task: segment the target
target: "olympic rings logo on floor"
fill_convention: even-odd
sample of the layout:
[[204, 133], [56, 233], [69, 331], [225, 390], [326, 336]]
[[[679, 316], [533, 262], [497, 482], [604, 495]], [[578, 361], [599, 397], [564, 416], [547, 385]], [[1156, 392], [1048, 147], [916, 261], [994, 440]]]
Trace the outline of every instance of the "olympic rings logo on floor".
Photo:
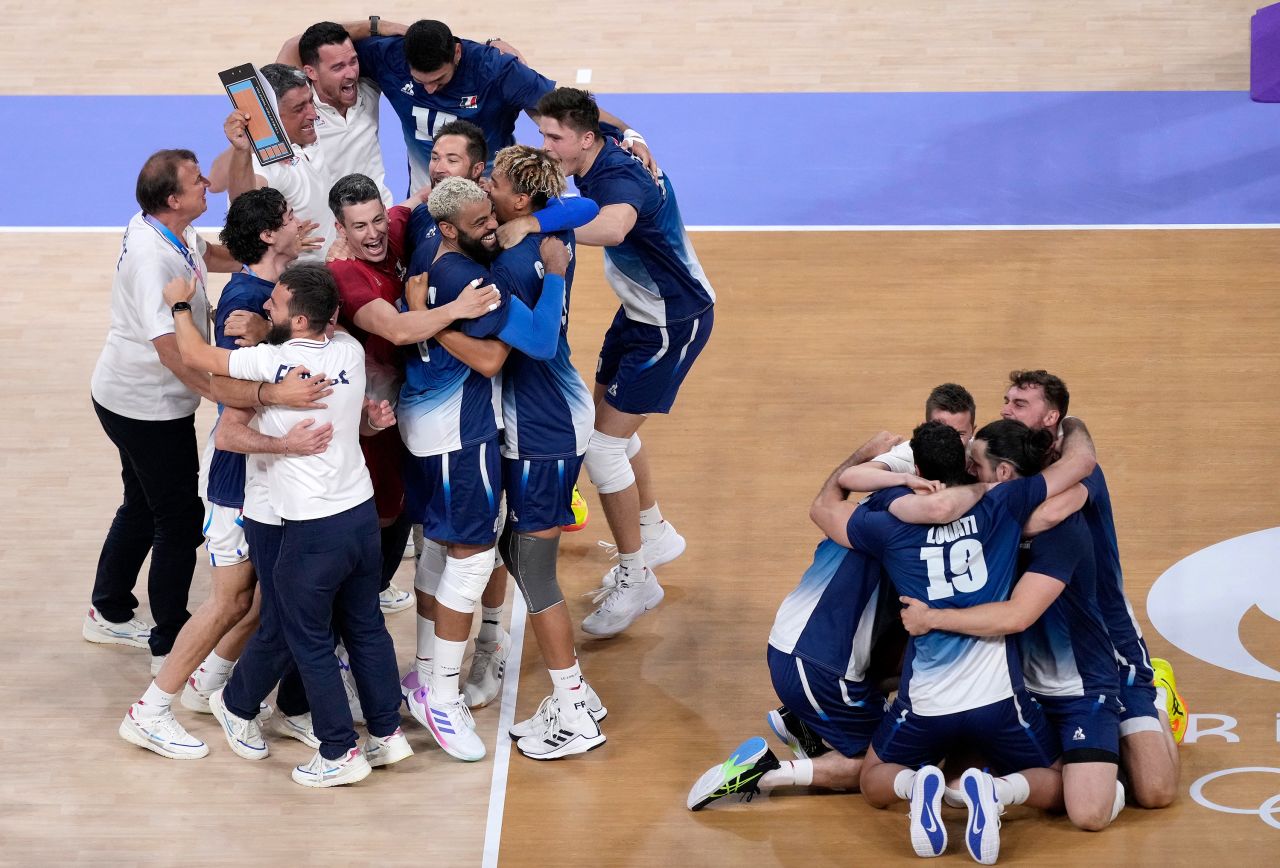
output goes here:
[[1203, 792], [1204, 787], [1211, 782], [1220, 778], [1236, 774], [1256, 773], [1280, 775], [1280, 768], [1266, 767], [1241, 767], [1216, 771], [1205, 775], [1192, 784], [1189, 792], [1192, 798], [1202, 806], [1222, 813], [1258, 816], [1262, 821], [1273, 828], [1280, 829], [1280, 792], [1265, 800], [1256, 808], [1238, 808], [1219, 804], [1206, 797]]

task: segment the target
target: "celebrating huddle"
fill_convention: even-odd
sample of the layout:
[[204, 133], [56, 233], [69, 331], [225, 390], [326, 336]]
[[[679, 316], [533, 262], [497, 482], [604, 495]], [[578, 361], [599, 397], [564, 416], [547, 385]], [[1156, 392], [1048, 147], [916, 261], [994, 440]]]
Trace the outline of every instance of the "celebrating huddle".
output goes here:
[[[779, 762], [762, 738], [751, 738], [699, 779], [688, 794], [688, 808], [698, 810], [723, 797], [794, 785], [860, 790], [874, 807], [909, 801], [911, 846], [920, 857], [939, 856], [948, 845], [941, 804], [968, 809], [964, 843], [975, 860], [990, 865], [998, 859], [1000, 816], [1009, 804], [1066, 812], [1076, 827], [1097, 831], [1110, 825], [1130, 797], [1142, 807], [1163, 808], [1173, 800], [1179, 767], [1176, 745], [1186, 714], [1167, 662], [1151, 658], [1124, 595], [1110, 497], [1086, 427], [1067, 413], [1069, 394], [1062, 380], [1042, 370], [1012, 372], [1001, 418], [975, 431], [976, 407], [968, 391], [952, 383], [934, 389], [909, 443], [882, 432], [834, 470], [812, 505], [810, 516], [825, 535], [799, 585], [782, 603], [768, 640], [768, 661], [775, 690], [784, 706], [768, 714], [769, 725], [797, 758]], [[854, 491], [874, 493], [856, 503], [847, 498]]]
[[[555, 760], [603, 745], [606, 708], [583, 677], [556, 568], [561, 528], [580, 526], [575, 485], [582, 466], [598, 491], [618, 553], [582, 629], [598, 638], [616, 635], [663, 599], [654, 569], [682, 554], [686, 541], [661, 517], [638, 430], [649, 413], [667, 413], [712, 330], [715, 297], [679, 218], [673, 187], [640, 137], [583, 91], [558, 87], [529, 68], [509, 46], [458, 39], [438, 20], [399, 26], [377, 19], [312, 25], [263, 70], [295, 157], [263, 166], [250, 146], [247, 116], [236, 109], [223, 123], [229, 146], [204, 178], [194, 153], [176, 148], [151, 155], [138, 176], [139, 213], [127, 228], [113, 284], [111, 329], [92, 382], [95, 411], [120, 454], [125, 495], [103, 547], [83, 636], [91, 642], [150, 647], [154, 680], [118, 725], [123, 739], [168, 758], [197, 760], [210, 750], [173, 715], [172, 701], [215, 716], [232, 751], [251, 761], [268, 755], [264, 724], [317, 750], [292, 778], [312, 788], [352, 783], [413, 753], [401, 729], [400, 702], [449, 755], [469, 762], [486, 756], [470, 712], [498, 695], [511, 642], [500, 623], [509, 572], [523, 595], [553, 688], [534, 716], [510, 729], [520, 753]], [[593, 393], [572, 366], [567, 335], [576, 246], [604, 247], [605, 273], [621, 304], [603, 342]], [[403, 125], [412, 171], [412, 196], [392, 206], [377, 138], [379, 94], [387, 96]], [[417, 603], [415, 660], [402, 677], [383, 617]], [[193, 414], [203, 396], [220, 407], [202, 504]], [[193, 229], [210, 189], [229, 192], [222, 244], [207, 244]], [[212, 566], [212, 593], [193, 616], [185, 608], [200, 537]], [[413, 600], [390, 582], [415, 527], [420, 528]], [[154, 628], [135, 618], [134, 583], [148, 551]], [[522, 110], [537, 120], [545, 149], [514, 143], [513, 123]], [[211, 320], [205, 289], [209, 272], [232, 273]], [[461, 673], [477, 608], [483, 617], [467, 678]], [[581, 196], [566, 197], [566, 175], [573, 175]], [[264, 702], [278, 684], [275, 711]]]

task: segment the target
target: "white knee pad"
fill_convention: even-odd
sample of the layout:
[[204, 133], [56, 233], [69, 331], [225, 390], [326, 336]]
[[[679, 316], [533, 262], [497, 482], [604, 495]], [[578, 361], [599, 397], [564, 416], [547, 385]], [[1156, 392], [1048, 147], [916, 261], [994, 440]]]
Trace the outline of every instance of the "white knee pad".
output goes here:
[[494, 568], [496, 551], [492, 548], [463, 559], [447, 557], [445, 568], [436, 597], [439, 604], [455, 611], [469, 614], [474, 612]]
[[635, 478], [627, 453], [629, 439], [613, 437], [593, 430], [588, 444], [584, 462], [590, 479], [601, 494], [610, 494], [622, 491], [634, 484]]
[[446, 561], [446, 549], [444, 545], [431, 540], [424, 540], [422, 551], [417, 563], [414, 580], [414, 585], [416, 590], [431, 596], [436, 596], [445, 567]]
[[635, 433], [629, 438], [626, 451], [628, 459], [633, 458], [640, 450], [642, 446], [638, 433]]

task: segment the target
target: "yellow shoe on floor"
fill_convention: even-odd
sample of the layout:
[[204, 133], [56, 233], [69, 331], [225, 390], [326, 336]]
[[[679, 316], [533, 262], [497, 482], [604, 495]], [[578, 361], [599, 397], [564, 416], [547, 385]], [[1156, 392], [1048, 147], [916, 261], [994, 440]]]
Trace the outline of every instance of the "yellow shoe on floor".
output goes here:
[[571, 505], [575, 520], [573, 524], [565, 525], [560, 529], [565, 532], [574, 532], [582, 530], [587, 524], [589, 519], [589, 511], [587, 503], [576, 486], [574, 487]]
[[1187, 710], [1184, 700], [1176, 688], [1176, 680], [1171, 666], [1168, 661], [1160, 658], [1152, 658], [1151, 662], [1154, 674], [1154, 683], [1156, 687], [1165, 689], [1166, 695], [1166, 708], [1172, 734], [1176, 743], [1181, 743], [1186, 732]]

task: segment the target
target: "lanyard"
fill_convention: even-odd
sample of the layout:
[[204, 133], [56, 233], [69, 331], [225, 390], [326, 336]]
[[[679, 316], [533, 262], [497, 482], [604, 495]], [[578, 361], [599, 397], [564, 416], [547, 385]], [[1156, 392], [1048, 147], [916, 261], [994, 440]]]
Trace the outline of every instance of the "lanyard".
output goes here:
[[202, 291], [204, 290], [204, 281], [190, 249], [182, 240], [166, 226], [151, 216], [144, 214], [144, 220], [165, 238], [172, 248], [180, 254], [197, 279]]

